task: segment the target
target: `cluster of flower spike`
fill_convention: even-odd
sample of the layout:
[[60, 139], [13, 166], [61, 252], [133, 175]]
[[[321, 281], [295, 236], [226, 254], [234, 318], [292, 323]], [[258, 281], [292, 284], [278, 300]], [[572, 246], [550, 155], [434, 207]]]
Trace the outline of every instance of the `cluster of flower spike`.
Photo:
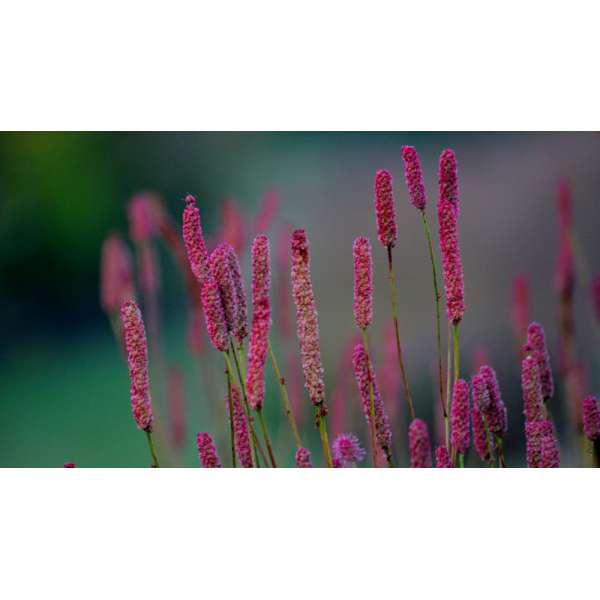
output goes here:
[[210, 256], [209, 262], [210, 270], [218, 286], [222, 304], [226, 327], [228, 332], [233, 332], [238, 321], [237, 294], [232, 275], [229, 253], [234, 251], [227, 242], [223, 242], [214, 249]]
[[354, 241], [353, 248], [354, 270], [354, 318], [357, 325], [360, 329], [365, 329], [371, 324], [373, 315], [372, 308], [372, 269], [371, 246], [369, 239], [365, 237], [359, 237]]

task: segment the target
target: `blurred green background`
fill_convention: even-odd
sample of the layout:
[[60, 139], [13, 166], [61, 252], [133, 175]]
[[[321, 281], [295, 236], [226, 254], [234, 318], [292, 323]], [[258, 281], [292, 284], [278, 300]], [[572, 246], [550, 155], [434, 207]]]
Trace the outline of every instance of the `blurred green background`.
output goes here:
[[[383, 328], [389, 318], [383, 249], [377, 244], [372, 203], [374, 171], [384, 167], [394, 174], [400, 238], [395, 253], [399, 281], [400, 313], [408, 369], [415, 391], [418, 412], [425, 417], [435, 438], [433, 305], [429, 267], [420, 221], [407, 200], [400, 151], [402, 144], [414, 144], [421, 155], [429, 198], [429, 216], [435, 222], [437, 159], [444, 147], [452, 147], [458, 154], [462, 209], [460, 231], [466, 282], [467, 311], [462, 328], [463, 366], [467, 375], [476, 348], [485, 347], [498, 373], [511, 420], [507, 447], [512, 464], [524, 464], [519, 370], [510, 318], [512, 277], [525, 272], [531, 283], [533, 317], [545, 324], [554, 359], [557, 340], [557, 302], [552, 281], [557, 248], [556, 183], [568, 177], [573, 191], [576, 232], [589, 273], [579, 271], [576, 298], [577, 353], [586, 363], [590, 393], [600, 386], [597, 367], [599, 341], [591, 324], [587, 276], [600, 269], [598, 242], [600, 173], [600, 135], [586, 133], [3, 133], [0, 142], [0, 466], [61, 466], [67, 460], [82, 466], [148, 466], [145, 437], [136, 429], [130, 414], [127, 372], [98, 299], [100, 247], [108, 231], [128, 232], [126, 202], [141, 189], [157, 192], [179, 228], [185, 193], [197, 194], [207, 237], [217, 236], [223, 199], [233, 197], [247, 219], [247, 234], [267, 191], [277, 190], [281, 206], [269, 229], [274, 253], [282, 227], [306, 227], [312, 245], [314, 282], [319, 312], [328, 395], [337, 386], [339, 357], [353, 332], [351, 243], [357, 235], [368, 235], [373, 242], [376, 280], [373, 343], [377, 367], [385, 360]], [[186, 306], [181, 276], [163, 245], [157, 242], [161, 268], [160, 301], [164, 364], [183, 368], [186, 406], [186, 444], [181, 453], [169, 453], [165, 441], [159, 441], [167, 464], [197, 466], [194, 433], [205, 429], [216, 435], [223, 461], [228, 461], [223, 399], [224, 386], [221, 359], [207, 344], [200, 361], [189, 352], [186, 342]], [[266, 413], [282, 465], [293, 463], [293, 444], [269, 366]], [[368, 448], [368, 438], [353, 385], [345, 391], [348, 425]], [[308, 398], [295, 397], [307, 443], [317, 463], [321, 460], [318, 437], [313, 429]], [[159, 367], [151, 375], [162, 432], [169, 437], [163, 379]], [[576, 464], [559, 396], [556, 411], [563, 447], [563, 465]], [[395, 422], [396, 451], [402, 463], [406, 451], [405, 419], [401, 410]], [[273, 336], [285, 369], [296, 353], [296, 341]], [[291, 386], [298, 396], [297, 374], [289, 367]], [[248, 238], [241, 262], [248, 273]], [[275, 273], [274, 286], [286, 284]]]

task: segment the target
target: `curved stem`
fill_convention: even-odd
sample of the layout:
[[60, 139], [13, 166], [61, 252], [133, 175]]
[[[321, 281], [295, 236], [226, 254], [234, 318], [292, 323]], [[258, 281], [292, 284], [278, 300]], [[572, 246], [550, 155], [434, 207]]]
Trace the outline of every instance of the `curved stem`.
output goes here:
[[154, 468], [159, 468], [160, 466], [153, 440], [152, 434], [150, 431], [146, 431], [146, 435], [149, 449], [152, 457], [152, 462], [151, 466]]
[[225, 369], [227, 381], [227, 392], [229, 409], [230, 431], [231, 444], [232, 462], [232, 467], [235, 468], [237, 467], [235, 447], [235, 438], [234, 419], [233, 402], [231, 389], [232, 385], [232, 380], [229, 367], [226, 360], [225, 363], [226, 369]]
[[265, 441], [267, 449], [268, 454], [273, 468], [277, 467], [276, 461], [273, 453], [271, 441], [264, 419], [262, 407], [256, 409], [258, 416], [259, 422]]
[[371, 438], [373, 467], [377, 467], [377, 445], [375, 421], [375, 411], [374, 388], [371, 376], [372, 371], [373, 373], [373, 367], [370, 358], [366, 328], [361, 328], [361, 333], [365, 352], [368, 364], [369, 374], [369, 383], [370, 405], [369, 411], [370, 413], [370, 419], [369, 419]]

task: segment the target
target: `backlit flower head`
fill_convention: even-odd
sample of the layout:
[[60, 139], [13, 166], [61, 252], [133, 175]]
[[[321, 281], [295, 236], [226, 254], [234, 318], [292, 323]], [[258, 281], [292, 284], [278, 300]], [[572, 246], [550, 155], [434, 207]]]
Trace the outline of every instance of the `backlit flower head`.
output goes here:
[[321, 356], [318, 319], [310, 273], [309, 245], [306, 233], [303, 229], [298, 229], [293, 232], [291, 249], [292, 255], [292, 268], [291, 273], [293, 294], [296, 310], [297, 333], [300, 345], [302, 363], [305, 380], [305, 385], [312, 403], [316, 405], [324, 402], [324, 390], [323, 371]]
[[469, 402], [469, 386], [467, 382], [462, 379], [458, 379], [455, 383], [453, 389], [451, 409], [451, 444], [456, 453], [465, 454], [470, 444], [470, 425]]
[[532, 322], [527, 329], [527, 341], [525, 347], [525, 352], [532, 355], [537, 362], [539, 370], [542, 393], [544, 400], [550, 399], [554, 393], [554, 385], [552, 371], [549, 354], [546, 343], [544, 330], [540, 323]]
[[353, 247], [354, 269], [354, 318], [358, 328], [365, 329], [372, 323], [372, 268], [371, 245], [367, 237], [358, 237], [354, 242]]
[[109, 315], [117, 313], [124, 301], [135, 297], [133, 271], [131, 255], [126, 244], [118, 234], [113, 233], [106, 238], [102, 246], [101, 263], [100, 296], [100, 302], [103, 309]]
[[381, 170], [376, 172], [375, 181], [375, 208], [378, 234], [378, 238], [381, 244], [387, 247], [395, 244], [397, 237], [396, 219], [395, 208], [392, 189], [392, 177], [389, 171]]
[[436, 468], [451, 468], [453, 467], [451, 458], [446, 446], [438, 446], [435, 451], [436, 463]]
[[121, 306], [121, 317], [129, 370], [130, 384], [130, 394], [132, 413], [138, 428], [148, 432], [152, 432], [153, 422], [153, 415], [151, 397], [149, 387], [147, 343], [145, 329], [141, 313], [135, 301], [129, 299]]
[[217, 246], [210, 256], [209, 263], [211, 272], [218, 286], [222, 304], [226, 327], [228, 332], [233, 332], [237, 321], [237, 293], [235, 288], [231, 270], [231, 265], [229, 253], [234, 251], [228, 243], [224, 242]]
[[202, 305], [209, 337], [216, 349], [220, 351], [225, 351], [228, 346], [228, 336], [224, 310], [218, 285], [213, 275], [209, 273], [202, 286], [201, 295]]
[[538, 364], [536, 360], [533, 356], [527, 356], [522, 360], [521, 378], [524, 412], [526, 421], [538, 421], [544, 419], [544, 412], [542, 392]]
[[416, 418], [410, 423], [409, 430], [409, 443], [410, 465], [413, 468], [428, 468], [432, 467], [432, 461], [430, 440], [427, 425], [423, 420]]
[[[234, 431], [235, 449], [241, 465], [246, 468], [253, 468], [253, 463], [248, 426], [244, 409], [242, 405], [240, 391], [237, 386], [232, 385], [231, 388], [233, 411], [233, 419]], [[227, 398], [226, 403], [229, 409], [229, 403]]]
[[299, 468], [311, 468], [313, 467], [311, 459], [311, 455], [309, 450], [302, 447], [297, 450], [295, 457], [296, 465]]
[[402, 155], [405, 167], [405, 174], [406, 184], [409, 192], [410, 200], [414, 207], [420, 210], [424, 210], [426, 205], [426, 196], [421, 167], [418, 153], [414, 147], [406, 145], [402, 147]]
[[221, 468], [222, 466], [221, 462], [218, 456], [216, 448], [212, 438], [209, 433], [203, 432], [197, 433], [197, 446], [201, 465], [205, 468]]
[[600, 440], [600, 410], [597, 399], [594, 395], [589, 395], [583, 399], [582, 409], [583, 419], [583, 426], [584, 432], [587, 438], [593, 441]]
[[350, 466], [362, 461], [365, 457], [365, 451], [361, 446], [357, 437], [350, 433], [340, 433], [335, 439], [332, 445], [332, 457], [340, 461], [341, 465], [345, 467]]
[[183, 215], [183, 237], [191, 269], [193, 273], [202, 286], [209, 272], [208, 259], [208, 254], [202, 231], [200, 213], [196, 205], [196, 200], [194, 196], [188, 195], [185, 199], [186, 205]]

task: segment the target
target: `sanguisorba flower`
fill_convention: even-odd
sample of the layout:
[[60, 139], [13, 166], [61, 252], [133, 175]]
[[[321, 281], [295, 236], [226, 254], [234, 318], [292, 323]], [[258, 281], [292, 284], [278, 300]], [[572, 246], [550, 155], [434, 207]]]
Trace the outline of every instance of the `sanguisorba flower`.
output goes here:
[[410, 466], [413, 468], [428, 468], [432, 467], [431, 447], [428, 429], [426, 423], [421, 419], [417, 418], [412, 420], [409, 427], [409, 444]]
[[423, 179], [422, 171], [418, 154], [415, 147], [406, 145], [402, 147], [402, 157], [404, 161], [406, 184], [409, 192], [410, 200], [413, 206], [420, 210], [424, 210], [426, 206], [426, 194]]
[[458, 228], [457, 219], [459, 211], [456, 172], [456, 164], [454, 153], [450, 150], [445, 150], [440, 159], [439, 179], [440, 189], [440, 196], [437, 208], [439, 224], [439, 234], [448, 319], [455, 323], [459, 322], [464, 315], [464, 284], [462, 263], [458, 237]]
[[324, 402], [324, 391], [323, 370], [321, 358], [318, 318], [315, 303], [310, 271], [309, 245], [305, 230], [299, 228], [293, 232], [291, 245], [292, 261], [291, 275], [293, 295], [296, 309], [297, 333], [300, 345], [302, 363], [305, 380], [305, 385], [312, 403], [317, 406]]
[[227, 242], [223, 242], [216, 247], [211, 254], [209, 260], [210, 270], [213, 275], [218, 286], [224, 313], [226, 326], [228, 332], [233, 332], [236, 323], [237, 315], [237, 296], [232, 276], [230, 260], [228, 255], [230, 250], [234, 251]]
[[205, 468], [221, 468], [222, 466], [221, 462], [218, 456], [216, 448], [213, 440], [209, 433], [203, 432], [199, 432], [197, 435], [197, 446], [201, 465]]
[[378, 234], [378, 238], [381, 244], [386, 247], [395, 245], [397, 237], [397, 232], [395, 208], [392, 189], [392, 176], [387, 170], [380, 170], [376, 172], [375, 181], [375, 209]]
[[521, 379], [524, 413], [526, 422], [541, 421], [544, 417], [544, 412], [542, 391], [538, 364], [534, 356], [527, 356], [522, 360]]
[[[240, 391], [236, 385], [231, 385], [231, 391], [233, 410], [233, 417], [235, 448], [241, 465], [246, 468], [254, 467], [253, 463], [251, 446], [247, 420], [241, 400]], [[229, 408], [228, 399], [226, 404]]]
[[451, 409], [451, 443], [454, 450], [457, 454], [464, 454], [468, 450], [470, 443], [470, 425], [469, 402], [469, 385], [464, 379], [458, 379], [455, 383], [453, 389]]
[[101, 254], [100, 301], [103, 310], [110, 315], [117, 313], [125, 300], [134, 298], [134, 279], [131, 255], [127, 246], [121, 237], [117, 233], [112, 233], [104, 241]]
[[296, 465], [299, 468], [311, 468], [313, 467], [311, 459], [311, 455], [309, 450], [303, 447], [302, 447], [297, 450], [295, 457]]
[[544, 400], [550, 399], [554, 393], [554, 385], [552, 371], [549, 354], [546, 343], [544, 330], [541, 324], [533, 322], [528, 326], [527, 333], [527, 341], [524, 349], [526, 353], [531, 354], [537, 362], [539, 370], [542, 393]]
[[600, 440], [600, 410], [597, 398], [592, 395], [588, 395], [583, 400], [582, 406], [583, 424], [583, 429], [586, 437], [592, 441]]
[[255, 238], [252, 247], [252, 294], [253, 312], [248, 359], [247, 380], [246, 385], [249, 405], [254, 409], [260, 409], [263, 404], [265, 392], [264, 370], [267, 356], [271, 321], [270, 302], [270, 255], [268, 238], [262, 234]]
[[186, 206], [183, 213], [183, 237], [190, 266], [193, 273], [202, 286], [209, 273], [208, 254], [202, 231], [200, 212], [196, 205], [196, 198], [190, 194], [185, 197]]
[[357, 437], [350, 433], [342, 433], [337, 435], [332, 445], [332, 456], [334, 460], [338, 460], [343, 467], [351, 466], [364, 460], [366, 454]]
[[219, 287], [214, 276], [210, 272], [205, 279], [201, 291], [201, 299], [206, 325], [210, 339], [216, 349], [222, 352], [226, 351], [228, 346], [228, 336], [226, 320], [220, 293]]
[[365, 237], [359, 237], [354, 241], [353, 248], [354, 270], [354, 318], [357, 325], [360, 329], [365, 329], [372, 323], [372, 266], [371, 245], [369, 239]]
[[435, 451], [436, 463], [436, 468], [453, 468], [452, 461], [450, 455], [446, 446], [438, 446]]
[[391, 430], [382, 399], [379, 394], [376, 378], [367, 354], [363, 345], [359, 343], [355, 346], [353, 354], [353, 368], [362, 403], [364, 415], [369, 426], [371, 422], [371, 386], [373, 391], [374, 401], [375, 429], [377, 444], [387, 456], [391, 451], [392, 436]]
[[144, 324], [141, 313], [135, 301], [129, 299], [121, 306], [121, 314], [130, 380], [130, 394], [132, 413], [138, 428], [151, 433], [153, 425], [153, 415], [151, 398], [149, 386], [147, 342]]

